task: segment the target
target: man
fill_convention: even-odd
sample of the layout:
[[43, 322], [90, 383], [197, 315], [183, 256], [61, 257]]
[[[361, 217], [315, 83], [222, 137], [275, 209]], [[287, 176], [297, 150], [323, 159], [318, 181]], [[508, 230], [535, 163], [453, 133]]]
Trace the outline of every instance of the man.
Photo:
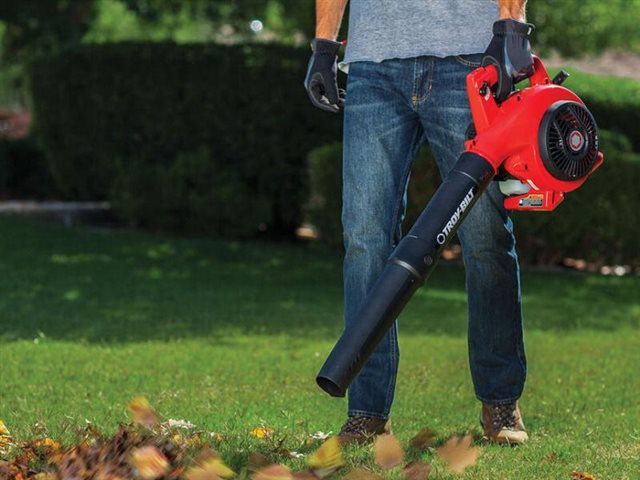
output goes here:
[[[500, 102], [512, 92], [514, 83], [532, 74], [533, 65], [528, 38], [532, 26], [525, 23], [525, 0], [351, 0], [346, 61], [349, 71], [346, 95], [336, 84], [337, 36], [347, 0], [316, 0], [316, 36], [305, 84], [313, 105], [331, 112], [344, 111], [343, 206], [345, 323], [352, 321], [400, 237], [400, 227], [405, 208], [406, 189], [412, 161], [420, 145], [428, 141], [442, 176], [447, 174], [464, 148], [465, 132], [471, 121], [465, 85], [466, 75], [482, 64], [496, 64], [500, 73], [500, 83], [493, 93]], [[511, 220], [503, 206], [503, 197], [495, 183], [478, 201], [460, 228], [469, 304], [469, 359], [476, 396], [482, 402], [481, 421], [487, 439], [500, 443], [521, 443], [528, 440], [517, 404], [525, 384], [526, 368], [522, 329], [519, 269]], [[349, 388], [348, 418], [339, 435], [343, 442], [362, 441], [387, 430], [399, 358], [397, 327], [392, 328]]]

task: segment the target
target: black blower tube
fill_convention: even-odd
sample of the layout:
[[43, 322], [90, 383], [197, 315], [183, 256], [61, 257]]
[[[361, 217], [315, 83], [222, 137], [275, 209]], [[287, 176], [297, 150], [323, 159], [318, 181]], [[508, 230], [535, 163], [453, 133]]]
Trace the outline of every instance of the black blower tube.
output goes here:
[[323, 390], [334, 397], [344, 397], [348, 387], [417, 289], [424, 283], [434, 269], [442, 251], [453, 236], [461, 222], [494, 177], [494, 169], [488, 161], [475, 153], [463, 152], [407, 235], [402, 239], [389, 258], [383, 271], [368, 294], [364, 304], [351, 326], [344, 331], [318, 374], [316, 381]]

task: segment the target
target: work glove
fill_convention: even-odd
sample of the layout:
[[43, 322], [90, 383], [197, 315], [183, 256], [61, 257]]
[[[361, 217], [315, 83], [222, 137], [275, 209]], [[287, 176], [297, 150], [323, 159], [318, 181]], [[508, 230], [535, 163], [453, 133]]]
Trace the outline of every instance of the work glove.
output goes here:
[[335, 113], [339, 112], [344, 103], [345, 95], [345, 91], [338, 88], [337, 81], [337, 53], [342, 43], [324, 39], [316, 38], [311, 41], [311, 47], [313, 52], [309, 61], [308, 67], [304, 83], [305, 88], [313, 105], [324, 110]]
[[529, 34], [534, 30], [534, 25], [509, 19], [496, 21], [493, 26], [493, 37], [482, 59], [482, 66], [495, 65], [498, 71], [498, 83], [493, 90], [495, 99], [499, 103], [506, 99], [513, 90], [516, 83], [532, 75], [534, 71], [533, 59], [530, 51]]

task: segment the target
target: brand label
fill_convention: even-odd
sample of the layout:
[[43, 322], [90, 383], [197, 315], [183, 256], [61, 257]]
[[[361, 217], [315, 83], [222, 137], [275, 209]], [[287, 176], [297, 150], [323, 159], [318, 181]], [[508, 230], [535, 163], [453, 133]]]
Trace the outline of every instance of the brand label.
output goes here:
[[438, 245], [442, 245], [446, 242], [449, 235], [456, 225], [460, 219], [462, 215], [471, 203], [474, 197], [474, 188], [472, 187], [468, 192], [451, 217], [443, 229], [436, 237], [436, 241]]

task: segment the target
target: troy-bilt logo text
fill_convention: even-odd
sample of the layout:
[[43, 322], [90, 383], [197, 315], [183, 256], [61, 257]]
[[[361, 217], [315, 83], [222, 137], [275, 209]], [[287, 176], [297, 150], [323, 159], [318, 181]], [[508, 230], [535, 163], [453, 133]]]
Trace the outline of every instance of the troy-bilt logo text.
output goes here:
[[443, 245], [446, 241], [449, 235], [460, 219], [461, 216], [466, 209], [467, 209], [474, 197], [474, 190], [472, 187], [468, 192], [451, 217], [443, 229], [442, 232], [437, 235], [436, 240], [439, 245]]

